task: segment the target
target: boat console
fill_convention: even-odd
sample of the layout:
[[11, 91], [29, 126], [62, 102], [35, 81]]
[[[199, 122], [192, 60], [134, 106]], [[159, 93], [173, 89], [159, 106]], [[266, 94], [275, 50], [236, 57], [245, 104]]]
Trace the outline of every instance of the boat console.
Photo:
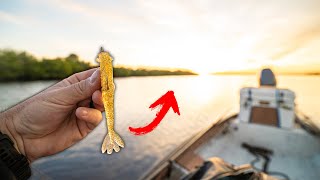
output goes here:
[[249, 87], [240, 89], [240, 109], [239, 118], [240, 122], [261, 124], [273, 126], [281, 128], [286, 128], [290, 129], [294, 127], [295, 109], [295, 105], [294, 101], [295, 99], [295, 95], [292, 91], [285, 89], [272, 88], [268, 87], [252, 88]]
[[247, 87], [240, 90], [240, 109], [239, 118], [240, 122], [261, 124], [273, 126], [281, 128], [286, 128], [290, 129], [294, 127], [295, 111], [295, 94], [293, 91], [286, 89], [280, 89], [276, 88], [276, 81], [275, 77], [273, 73], [270, 69], [263, 69], [261, 73], [260, 80], [260, 88]]

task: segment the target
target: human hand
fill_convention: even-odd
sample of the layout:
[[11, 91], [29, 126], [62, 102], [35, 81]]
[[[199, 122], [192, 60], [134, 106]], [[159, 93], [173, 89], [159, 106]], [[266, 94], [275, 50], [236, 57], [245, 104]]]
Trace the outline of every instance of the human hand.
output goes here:
[[[28, 158], [31, 162], [41, 157], [52, 155], [62, 151], [71, 146], [82, 139], [98, 125], [102, 119], [103, 104], [102, 100], [100, 78], [100, 69], [91, 69], [86, 71], [75, 74], [65, 79], [19, 104], [0, 114], [0, 131], [8, 135], [15, 143], [17, 149]], [[94, 102], [94, 108], [89, 108], [91, 100]]]

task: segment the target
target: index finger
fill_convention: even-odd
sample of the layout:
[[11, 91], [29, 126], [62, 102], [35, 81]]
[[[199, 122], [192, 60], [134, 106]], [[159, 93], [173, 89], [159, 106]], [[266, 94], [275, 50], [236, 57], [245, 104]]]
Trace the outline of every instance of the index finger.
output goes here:
[[87, 71], [79, 72], [77, 73], [72, 75], [65, 79], [66, 80], [71, 84], [77, 83], [85, 79], [86, 79], [92, 75], [98, 68], [92, 68], [94, 69], [85, 70]]
[[56, 84], [50, 87], [49, 89], [51, 89], [64, 86], [70, 85], [81, 81], [82, 80], [86, 79], [92, 75], [98, 68], [94, 68], [81, 72], [79, 72], [70, 76], [69, 77], [64, 79]]

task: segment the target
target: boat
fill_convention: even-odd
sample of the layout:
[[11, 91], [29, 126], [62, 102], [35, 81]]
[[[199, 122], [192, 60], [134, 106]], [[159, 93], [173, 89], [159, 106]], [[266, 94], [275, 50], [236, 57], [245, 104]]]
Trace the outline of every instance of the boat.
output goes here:
[[185, 180], [198, 179], [214, 179], [225, 180], [242, 179], [271, 180], [275, 179], [306, 180], [320, 179], [320, 131], [311, 119], [296, 109], [295, 104], [295, 93], [288, 89], [281, 89], [276, 87], [277, 82], [273, 72], [269, 69], [262, 69], [260, 77], [260, 87], [245, 87], [240, 90], [240, 109], [239, 113], [233, 115], [229, 114], [222, 117], [216, 122], [209, 127], [203, 130], [184, 142], [169, 155], [154, 167], [143, 175], [140, 179], [153, 180], [170, 180], [181, 179]]

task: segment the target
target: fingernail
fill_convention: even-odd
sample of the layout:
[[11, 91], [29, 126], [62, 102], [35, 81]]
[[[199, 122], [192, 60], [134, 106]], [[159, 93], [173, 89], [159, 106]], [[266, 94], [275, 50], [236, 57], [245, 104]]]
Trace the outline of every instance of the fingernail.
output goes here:
[[97, 69], [90, 77], [90, 83], [93, 83], [98, 79], [99, 69]]
[[87, 110], [82, 110], [81, 114], [83, 115], [81, 116], [86, 116], [88, 114]]

